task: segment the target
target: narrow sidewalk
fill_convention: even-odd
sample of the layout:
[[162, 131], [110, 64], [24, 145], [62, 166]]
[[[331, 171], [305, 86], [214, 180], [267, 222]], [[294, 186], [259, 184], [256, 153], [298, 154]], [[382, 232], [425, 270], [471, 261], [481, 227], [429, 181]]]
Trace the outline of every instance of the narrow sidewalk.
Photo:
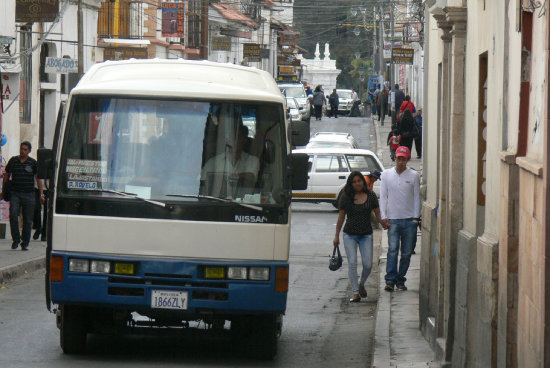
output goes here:
[[25, 274], [45, 267], [45, 262], [46, 242], [31, 239], [28, 250], [23, 252], [19, 246], [15, 251], [11, 249], [12, 242], [8, 232], [7, 239], [0, 239], [0, 285], [4, 284], [12, 280]]
[[[416, 254], [413, 254], [407, 276], [407, 291], [385, 292], [385, 278], [384, 280], [388, 245], [387, 231], [383, 231], [381, 242], [379, 262], [379, 293], [376, 322], [374, 355], [372, 367], [380, 368], [395, 367], [426, 367], [437, 368], [441, 366], [430, 347], [429, 343], [425, 340], [420, 331], [419, 312], [420, 251], [421, 236], [418, 232]], [[387, 117], [385, 123], [382, 127], [377, 120], [373, 119], [373, 123], [376, 131], [377, 147], [376, 153], [386, 168], [390, 168], [394, 165], [390, 158], [389, 149], [386, 143], [387, 136], [391, 128], [391, 120]], [[422, 173], [422, 164], [421, 160], [413, 158], [409, 161], [409, 166]]]

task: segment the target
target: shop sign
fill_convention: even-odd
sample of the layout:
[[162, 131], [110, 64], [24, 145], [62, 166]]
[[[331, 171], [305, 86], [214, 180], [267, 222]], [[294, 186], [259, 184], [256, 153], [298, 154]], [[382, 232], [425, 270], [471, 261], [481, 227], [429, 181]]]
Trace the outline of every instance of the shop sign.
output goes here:
[[46, 57], [45, 69], [45, 73], [69, 74], [67, 73], [78, 73], [78, 61], [73, 59], [64, 58], [60, 58]]
[[414, 49], [397, 48], [393, 48], [392, 51], [392, 62], [396, 64], [413, 64], [414, 54]]
[[174, 37], [183, 38], [184, 36], [185, 3], [182, 2], [172, 3], [163, 2], [161, 6], [162, 8], [162, 37]]
[[103, 52], [104, 56], [104, 61], [111, 60], [125, 60], [133, 58], [136, 59], [148, 59], [148, 53], [147, 48], [118, 47], [116, 48], [105, 48]]
[[231, 51], [231, 39], [230, 37], [220, 36], [216, 36], [212, 38], [212, 50], [215, 51]]
[[16, 0], [16, 22], [53, 22], [56, 18], [59, 12], [59, 0]]
[[249, 63], [250, 62], [260, 62], [261, 60], [261, 49], [259, 44], [253, 43], [247, 43], [243, 44], [243, 58], [247, 58]]

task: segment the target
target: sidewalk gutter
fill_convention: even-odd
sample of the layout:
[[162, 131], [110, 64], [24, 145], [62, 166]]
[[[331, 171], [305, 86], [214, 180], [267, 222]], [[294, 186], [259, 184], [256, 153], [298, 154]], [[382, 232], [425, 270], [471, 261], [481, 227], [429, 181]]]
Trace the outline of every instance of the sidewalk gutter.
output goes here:
[[27, 260], [11, 265], [0, 268], [0, 284], [2, 284], [15, 279], [21, 276], [30, 272], [45, 268], [45, 256], [41, 256], [33, 259]]

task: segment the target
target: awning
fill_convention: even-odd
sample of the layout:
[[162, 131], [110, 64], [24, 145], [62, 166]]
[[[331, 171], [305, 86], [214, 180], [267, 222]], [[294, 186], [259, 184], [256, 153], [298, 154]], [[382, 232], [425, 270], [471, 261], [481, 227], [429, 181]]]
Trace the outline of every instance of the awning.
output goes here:
[[19, 73], [22, 71], [21, 66], [20, 64], [13, 63], [0, 63], [0, 72], [3, 73]]

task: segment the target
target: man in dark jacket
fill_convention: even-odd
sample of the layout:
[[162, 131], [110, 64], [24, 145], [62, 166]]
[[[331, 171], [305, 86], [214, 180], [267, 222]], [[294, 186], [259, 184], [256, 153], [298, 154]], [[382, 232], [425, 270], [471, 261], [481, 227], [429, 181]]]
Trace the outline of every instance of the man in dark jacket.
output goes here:
[[[20, 144], [20, 155], [12, 157], [8, 162], [6, 169], [6, 174], [3, 178], [2, 192], [0, 194], [0, 199], [4, 199], [6, 184], [11, 176], [10, 199], [10, 223], [12, 239], [12, 249], [16, 249], [21, 241], [21, 250], [28, 250], [31, 233], [35, 202], [35, 179], [37, 184], [40, 195], [39, 199], [41, 204], [46, 200], [43, 191], [42, 180], [38, 179], [37, 172], [37, 161], [28, 156], [31, 150], [31, 145], [29, 141], [25, 141]], [[19, 215], [21, 207], [23, 211], [23, 231], [21, 236], [19, 229]]]
[[333, 116], [337, 118], [338, 109], [339, 105], [339, 97], [335, 88], [333, 91], [330, 95], [329, 98], [330, 109], [330, 113], [329, 117]]
[[404, 101], [406, 96], [405, 95], [403, 91], [399, 89], [399, 85], [395, 83], [394, 90], [394, 103], [393, 110], [392, 123], [396, 123], [397, 115], [399, 114], [400, 108]]

